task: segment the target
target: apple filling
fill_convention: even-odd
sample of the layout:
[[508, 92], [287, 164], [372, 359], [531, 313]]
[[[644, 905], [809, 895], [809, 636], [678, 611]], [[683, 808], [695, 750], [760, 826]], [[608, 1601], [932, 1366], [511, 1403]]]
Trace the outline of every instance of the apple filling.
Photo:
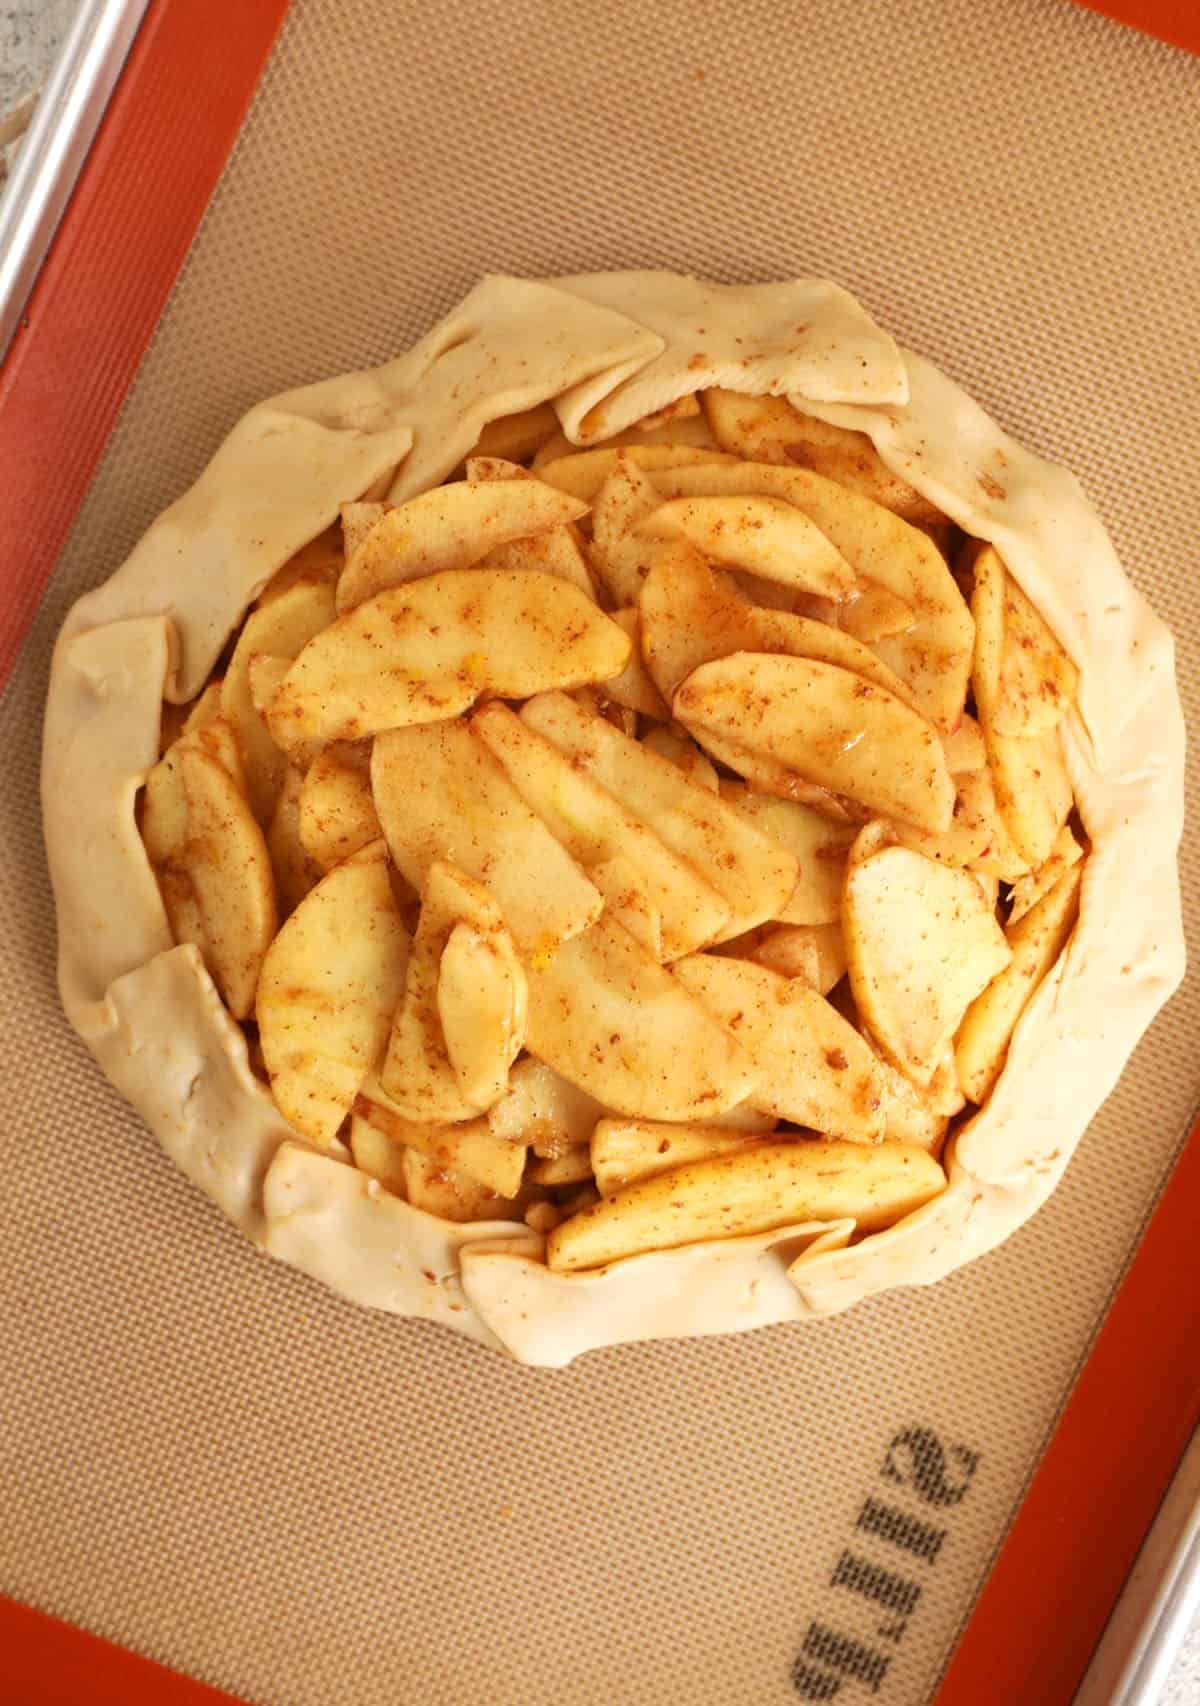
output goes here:
[[812, 1221], [852, 1218], [858, 1237], [891, 1225], [945, 1188], [941, 1151], [954, 1121], [990, 1096], [1020, 1017], [1074, 929], [1084, 857], [1059, 730], [1078, 690], [1075, 666], [991, 545], [965, 537], [882, 462], [864, 435], [818, 423], [782, 399], [708, 389], [596, 447], [577, 449], [548, 405], [492, 423], [457, 476], [394, 507], [347, 494], [340, 527], [308, 546], [264, 587], [227, 652], [223, 670], [188, 708], [164, 707], [162, 756], [145, 786], [140, 828], [176, 941], [195, 944], [288, 1125], [427, 1213], [452, 1221], [513, 1220], [544, 1234], [547, 1265], [568, 1274], [628, 1256]]

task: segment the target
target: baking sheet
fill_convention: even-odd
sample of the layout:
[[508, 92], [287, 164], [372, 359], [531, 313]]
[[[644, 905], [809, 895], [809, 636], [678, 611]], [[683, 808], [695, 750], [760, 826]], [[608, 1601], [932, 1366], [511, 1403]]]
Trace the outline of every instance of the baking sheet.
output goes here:
[[0, 711], [12, 761], [0, 838], [0, 909], [13, 945], [5, 1070], [16, 1118], [0, 1273], [25, 1302], [0, 1328], [14, 1398], [0, 1424], [0, 1587], [264, 1701], [337, 1698], [353, 1673], [356, 1700], [766, 1701], [814, 1697], [820, 1675], [896, 1703], [926, 1699], [1174, 1151], [1197, 1093], [1192, 983], [1159, 1024], [1049, 1209], [1002, 1251], [931, 1292], [893, 1296], [842, 1320], [735, 1340], [601, 1353], [562, 1375], [512, 1369], [435, 1330], [361, 1316], [246, 1248], [165, 1164], [65, 1032], [51, 989], [51, 922], [33, 814], [37, 721], [50, 640], [67, 602], [108, 572], [251, 400], [284, 385], [383, 357], [418, 333], [489, 267], [536, 273], [655, 262], [732, 278], [826, 272], [850, 286], [887, 325], [946, 367], [1033, 448], [1071, 460], [1098, 502], [1127, 564], [1181, 634], [1181, 676], [1194, 708], [1196, 607], [1185, 581], [1197, 514], [1187, 257], [1195, 242], [1194, 61], [1064, 6], [1009, 0], [982, 31], [974, 7], [942, 0], [855, 15], [820, 5], [794, 21], [771, 7], [716, 8], [703, 23], [673, 3], [647, 15], [605, 4], [569, 21], [550, 5], [413, 9], [297, 0], [242, 140], [151, 350]]

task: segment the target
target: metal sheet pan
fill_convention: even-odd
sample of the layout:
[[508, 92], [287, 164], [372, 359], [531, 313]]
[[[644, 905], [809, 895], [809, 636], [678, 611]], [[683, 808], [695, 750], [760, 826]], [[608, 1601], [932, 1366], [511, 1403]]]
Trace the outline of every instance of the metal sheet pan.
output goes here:
[[4, 196], [0, 200], [0, 359], [7, 349], [93, 141], [128, 52], [149, 5], [149, 0], [82, 0], [33, 117]]

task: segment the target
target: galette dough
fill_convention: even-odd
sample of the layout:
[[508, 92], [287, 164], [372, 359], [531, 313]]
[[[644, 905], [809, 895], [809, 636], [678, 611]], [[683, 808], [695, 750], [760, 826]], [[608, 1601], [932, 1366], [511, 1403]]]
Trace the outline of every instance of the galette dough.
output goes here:
[[[837, 1311], [893, 1285], [930, 1283], [1004, 1240], [1047, 1198], [1142, 1032], [1183, 975], [1183, 941], [1175, 850], [1182, 830], [1183, 727], [1168, 633], [1127, 581], [1098, 519], [1072, 475], [1023, 451], [941, 373], [898, 347], [841, 288], [818, 280], [729, 288], [652, 271], [535, 282], [490, 276], [416, 346], [385, 366], [316, 384], [256, 406], [234, 429], [195, 485], [151, 527], [122, 569], [73, 607], [57, 644], [46, 716], [42, 787], [47, 845], [58, 910], [60, 991], [70, 1021], [176, 1163], [260, 1246], [359, 1303], [442, 1322], [531, 1364], [563, 1365], [588, 1349], [639, 1339], [730, 1332]], [[248, 1065], [245, 1045], [193, 947], [175, 947], [134, 820], [134, 799], [159, 751], [160, 701], [194, 697], [253, 598], [281, 564], [335, 520], [339, 505], [386, 481], [396, 502], [436, 484], [463, 461], [487, 421], [550, 399], [575, 443], [616, 431], [689, 391], [719, 382], [749, 392], [782, 394], [815, 417], [868, 432], [886, 463], [976, 536], [991, 540], [1081, 668], [1080, 695], [1064, 737], [1075, 794], [1092, 844], [1072, 943], [1025, 1013], [990, 1101], [947, 1148], [948, 1189], [894, 1227], [851, 1246], [852, 1222], [812, 1225], [630, 1258], [598, 1273], [551, 1274], [538, 1235], [508, 1223], [447, 1224], [398, 1201], [336, 1156], [315, 1152], [289, 1128]], [[1141, 906], [1126, 905], [1126, 873], [1137, 864]]]

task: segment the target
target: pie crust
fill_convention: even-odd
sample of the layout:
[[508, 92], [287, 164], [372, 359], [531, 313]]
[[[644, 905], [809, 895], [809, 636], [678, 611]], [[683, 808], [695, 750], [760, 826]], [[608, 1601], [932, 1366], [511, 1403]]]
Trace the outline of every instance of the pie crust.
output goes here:
[[[124, 566], [71, 609], [56, 647], [47, 708], [42, 780], [46, 842], [58, 913], [60, 994], [72, 1025], [175, 1162], [261, 1247], [359, 1303], [444, 1323], [528, 1364], [563, 1365], [589, 1349], [630, 1341], [729, 1332], [832, 1313], [894, 1286], [932, 1283], [1003, 1241], [1047, 1199], [1144, 1030], [1182, 978], [1184, 951], [1176, 854], [1183, 823], [1183, 729], [1170, 634], [1127, 580], [1098, 517], [1072, 474], [1023, 450], [946, 376], [893, 341], [844, 290], [823, 280], [723, 287], [663, 272], [622, 272], [536, 282], [491, 275], [417, 345], [385, 366], [308, 386], [257, 405], [234, 428], [194, 486], [153, 524]], [[987, 1102], [946, 1145], [947, 1190], [890, 1229], [851, 1245], [852, 1222], [804, 1226], [633, 1257], [596, 1273], [552, 1274], [540, 1259], [541, 1237], [513, 1223], [448, 1224], [411, 1207], [336, 1156], [313, 1150], [287, 1126], [249, 1065], [244, 1034], [224, 1008], [194, 946], [175, 946], [135, 822], [135, 798], [159, 752], [161, 702], [194, 698], [252, 600], [284, 561], [337, 520], [339, 507], [390, 477], [393, 502], [440, 482], [465, 458], [488, 421], [552, 399], [567, 437], [588, 445], [707, 385], [786, 396], [805, 413], [868, 433], [885, 463], [973, 535], [991, 542], [1080, 669], [1080, 687], [1063, 735], [1078, 810], [1091, 842], [1075, 935], [1019, 1022], [1004, 1069]]]

